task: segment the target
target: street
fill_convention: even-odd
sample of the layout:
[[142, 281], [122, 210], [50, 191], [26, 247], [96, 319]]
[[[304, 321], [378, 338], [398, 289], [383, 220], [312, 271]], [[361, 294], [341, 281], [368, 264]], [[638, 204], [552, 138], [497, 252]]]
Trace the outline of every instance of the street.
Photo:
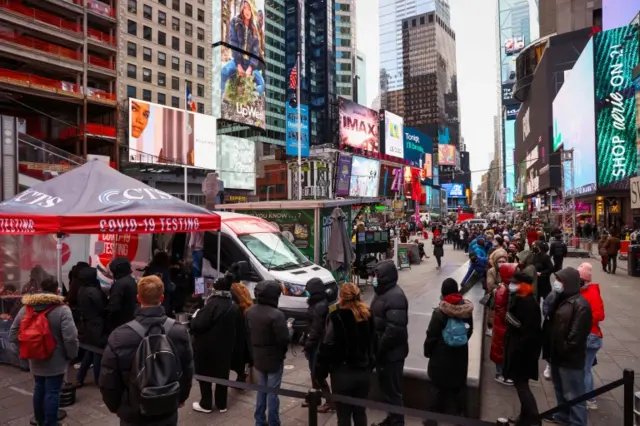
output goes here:
[[[594, 282], [600, 283], [607, 317], [603, 325], [604, 346], [598, 354], [598, 364], [595, 368], [595, 385], [600, 386], [622, 377], [622, 368], [636, 369], [636, 389], [640, 390], [640, 326], [640, 309], [636, 309], [635, 301], [640, 300], [640, 279], [621, 274], [614, 276], [603, 273], [597, 260], [592, 259]], [[442, 280], [460, 268], [467, 259], [461, 251], [454, 251], [447, 244], [442, 270], [435, 270], [435, 258], [424, 260], [421, 265], [399, 271], [400, 283], [411, 302], [411, 310], [416, 311], [416, 306], [427, 309], [436, 305]], [[10, 366], [0, 366], [0, 425], [28, 425], [32, 411], [31, 404], [32, 379], [30, 375]], [[202, 414], [192, 411], [191, 404], [200, 398], [198, 386], [194, 384], [189, 400], [180, 411], [180, 425], [254, 425], [253, 414], [255, 403], [255, 393], [229, 390], [229, 410], [225, 413]], [[516, 414], [519, 404], [514, 388], [501, 385], [494, 381], [494, 367], [488, 356], [490, 338], [484, 337], [484, 355], [481, 378], [481, 418], [493, 422], [499, 417]], [[69, 425], [118, 425], [119, 421], [115, 415], [108, 412], [89, 373], [85, 387], [78, 390], [76, 404], [66, 409], [68, 417], [62, 422]], [[598, 411], [590, 411], [590, 424], [596, 426], [611, 426], [622, 424], [622, 387], [598, 398]], [[310, 385], [307, 363], [299, 346], [287, 353], [283, 383], [284, 387], [304, 392]], [[280, 412], [283, 425], [307, 425], [307, 409], [300, 406], [301, 401], [281, 396]], [[552, 383], [541, 378], [545, 363], [540, 363], [541, 382], [531, 384], [541, 412], [555, 405]], [[411, 312], [410, 334], [419, 333], [424, 334], [429, 321], [429, 315], [422, 312]], [[336, 425], [336, 414], [319, 414], [319, 425]], [[382, 419], [382, 412], [368, 412], [369, 423]], [[577, 267], [582, 260], [566, 259], [565, 266]], [[368, 287], [364, 290], [366, 302], [370, 302], [374, 292]], [[407, 425], [420, 425], [418, 419], [407, 419]], [[420, 360], [413, 359], [410, 363], [415, 367]], [[427, 254], [431, 253], [430, 247], [427, 243]], [[426, 370], [426, 359], [421, 363]]]

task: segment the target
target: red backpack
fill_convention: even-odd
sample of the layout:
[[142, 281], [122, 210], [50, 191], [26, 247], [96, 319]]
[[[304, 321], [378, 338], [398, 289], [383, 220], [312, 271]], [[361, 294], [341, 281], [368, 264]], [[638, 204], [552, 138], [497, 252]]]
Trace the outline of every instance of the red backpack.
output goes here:
[[18, 337], [20, 353], [20, 358], [32, 360], [45, 360], [51, 357], [56, 347], [56, 342], [54, 337], [51, 332], [49, 323], [46, 316], [49, 312], [60, 305], [54, 305], [41, 312], [37, 312], [30, 306], [26, 306], [26, 313], [21, 322]]

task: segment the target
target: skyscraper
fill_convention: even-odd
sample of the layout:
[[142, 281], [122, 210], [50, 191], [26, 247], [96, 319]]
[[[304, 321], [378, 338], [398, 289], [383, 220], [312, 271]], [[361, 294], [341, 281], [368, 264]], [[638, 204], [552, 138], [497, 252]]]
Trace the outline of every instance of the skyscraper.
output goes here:
[[565, 0], [559, 8], [557, 4], [557, 0], [539, 0], [539, 31], [541, 37], [553, 34], [560, 34], [594, 26], [599, 27], [603, 27], [603, 2], [605, 7], [615, 7], [616, 3], [622, 6], [628, 7], [629, 12], [629, 19], [626, 23], [630, 22], [632, 17], [637, 13], [638, 7], [633, 6], [640, 4], [637, 0], [594, 0]]
[[356, 58], [355, 86], [354, 89], [357, 96], [357, 102], [363, 105], [367, 105], [367, 92], [366, 87], [367, 83], [366, 76], [366, 71], [367, 63], [366, 56], [362, 51], [357, 51]]
[[335, 0], [335, 22], [334, 26], [335, 36], [336, 74], [336, 83], [337, 95], [346, 98], [351, 99], [355, 98], [354, 79], [356, 75], [356, 24], [355, 13], [356, 9], [355, 0]]

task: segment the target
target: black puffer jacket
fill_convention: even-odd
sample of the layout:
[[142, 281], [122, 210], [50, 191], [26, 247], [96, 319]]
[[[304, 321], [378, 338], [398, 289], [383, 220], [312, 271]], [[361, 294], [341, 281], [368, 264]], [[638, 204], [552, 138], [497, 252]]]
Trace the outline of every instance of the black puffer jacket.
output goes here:
[[408, 301], [402, 289], [397, 285], [398, 273], [393, 261], [382, 261], [375, 268], [374, 273], [377, 278], [377, 284], [374, 298], [371, 304], [371, 311], [373, 315], [378, 339], [378, 349], [377, 360], [379, 364], [404, 360], [408, 354]]
[[[132, 406], [129, 390], [130, 376], [134, 358], [142, 339], [130, 326], [121, 326], [110, 334], [102, 360], [100, 381], [99, 385], [103, 400], [110, 412], [116, 413], [123, 423], [139, 425], [163, 426], [177, 423], [177, 413], [167, 416], [141, 416], [137, 407]], [[182, 376], [180, 380], [180, 403], [184, 403], [188, 399], [192, 385], [193, 373], [193, 359], [189, 335], [186, 327], [176, 322], [167, 335], [175, 347], [182, 369]], [[153, 325], [162, 327], [167, 317], [162, 306], [138, 308], [135, 318], [143, 327], [147, 328]]]
[[562, 240], [560, 235], [559, 239], [557, 236], [551, 244], [550, 247], [549, 255], [555, 258], [566, 257], [568, 252], [567, 246]]
[[115, 259], [110, 263], [109, 268], [113, 275], [114, 281], [110, 289], [109, 302], [107, 309], [107, 325], [108, 331], [113, 331], [118, 327], [134, 319], [135, 313], [137, 306], [137, 283], [131, 275], [131, 265], [128, 259], [120, 257]]
[[257, 284], [254, 293], [258, 302], [246, 311], [246, 320], [250, 336], [252, 356], [255, 368], [263, 373], [273, 373], [279, 370], [285, 358], [290, 337], [284, 313], [277, 308], [279, 298], [282, 292], [279, 283], [275, 281], [262, 281]]
[[561, 367], [584, 370], [587, 339], [590, 332], [592, 323], [592, 313], [589, 303], [580, 295], [580, 276], [576, 269], [568, 267], [556, 273], [557, 278], [564, 285], [564, 291], [556, 297], [550, 316], [549, 351], [551, 364]]
[[317, 278], [313, 278], [307, 282], [306, 289], [309, 293], [307, 314], [308, 320], [307, 336], [304, 347], [305, 353], [309, 354], [317, 350], [324, 337], [327, 317], [329, 313], [329, 308], [325, 286], [321, 279]]
[[97, 276], [97, 269], [87, 266], [79, 271], [75, 284], [79, 286], [77, 294], [77, 309], [79, 317], [77, 324], [80, 342], [86, 344], [101, 348], [105, 347], [108, 334], [106, 328], [106, 316], [107, 298], [100, 286]]

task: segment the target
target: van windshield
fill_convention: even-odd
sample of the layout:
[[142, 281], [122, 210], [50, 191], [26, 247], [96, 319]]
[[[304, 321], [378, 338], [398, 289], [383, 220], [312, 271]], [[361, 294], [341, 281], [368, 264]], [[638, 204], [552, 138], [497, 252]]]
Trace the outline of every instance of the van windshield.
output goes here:
[[237, 236], [240, 240], [266, 269], [281, 270], [293, 269], [305, 266], [309, 266], [313, 264], [286, 238], [280, 233], [257, 233], [253, 234], [246, 234]]

